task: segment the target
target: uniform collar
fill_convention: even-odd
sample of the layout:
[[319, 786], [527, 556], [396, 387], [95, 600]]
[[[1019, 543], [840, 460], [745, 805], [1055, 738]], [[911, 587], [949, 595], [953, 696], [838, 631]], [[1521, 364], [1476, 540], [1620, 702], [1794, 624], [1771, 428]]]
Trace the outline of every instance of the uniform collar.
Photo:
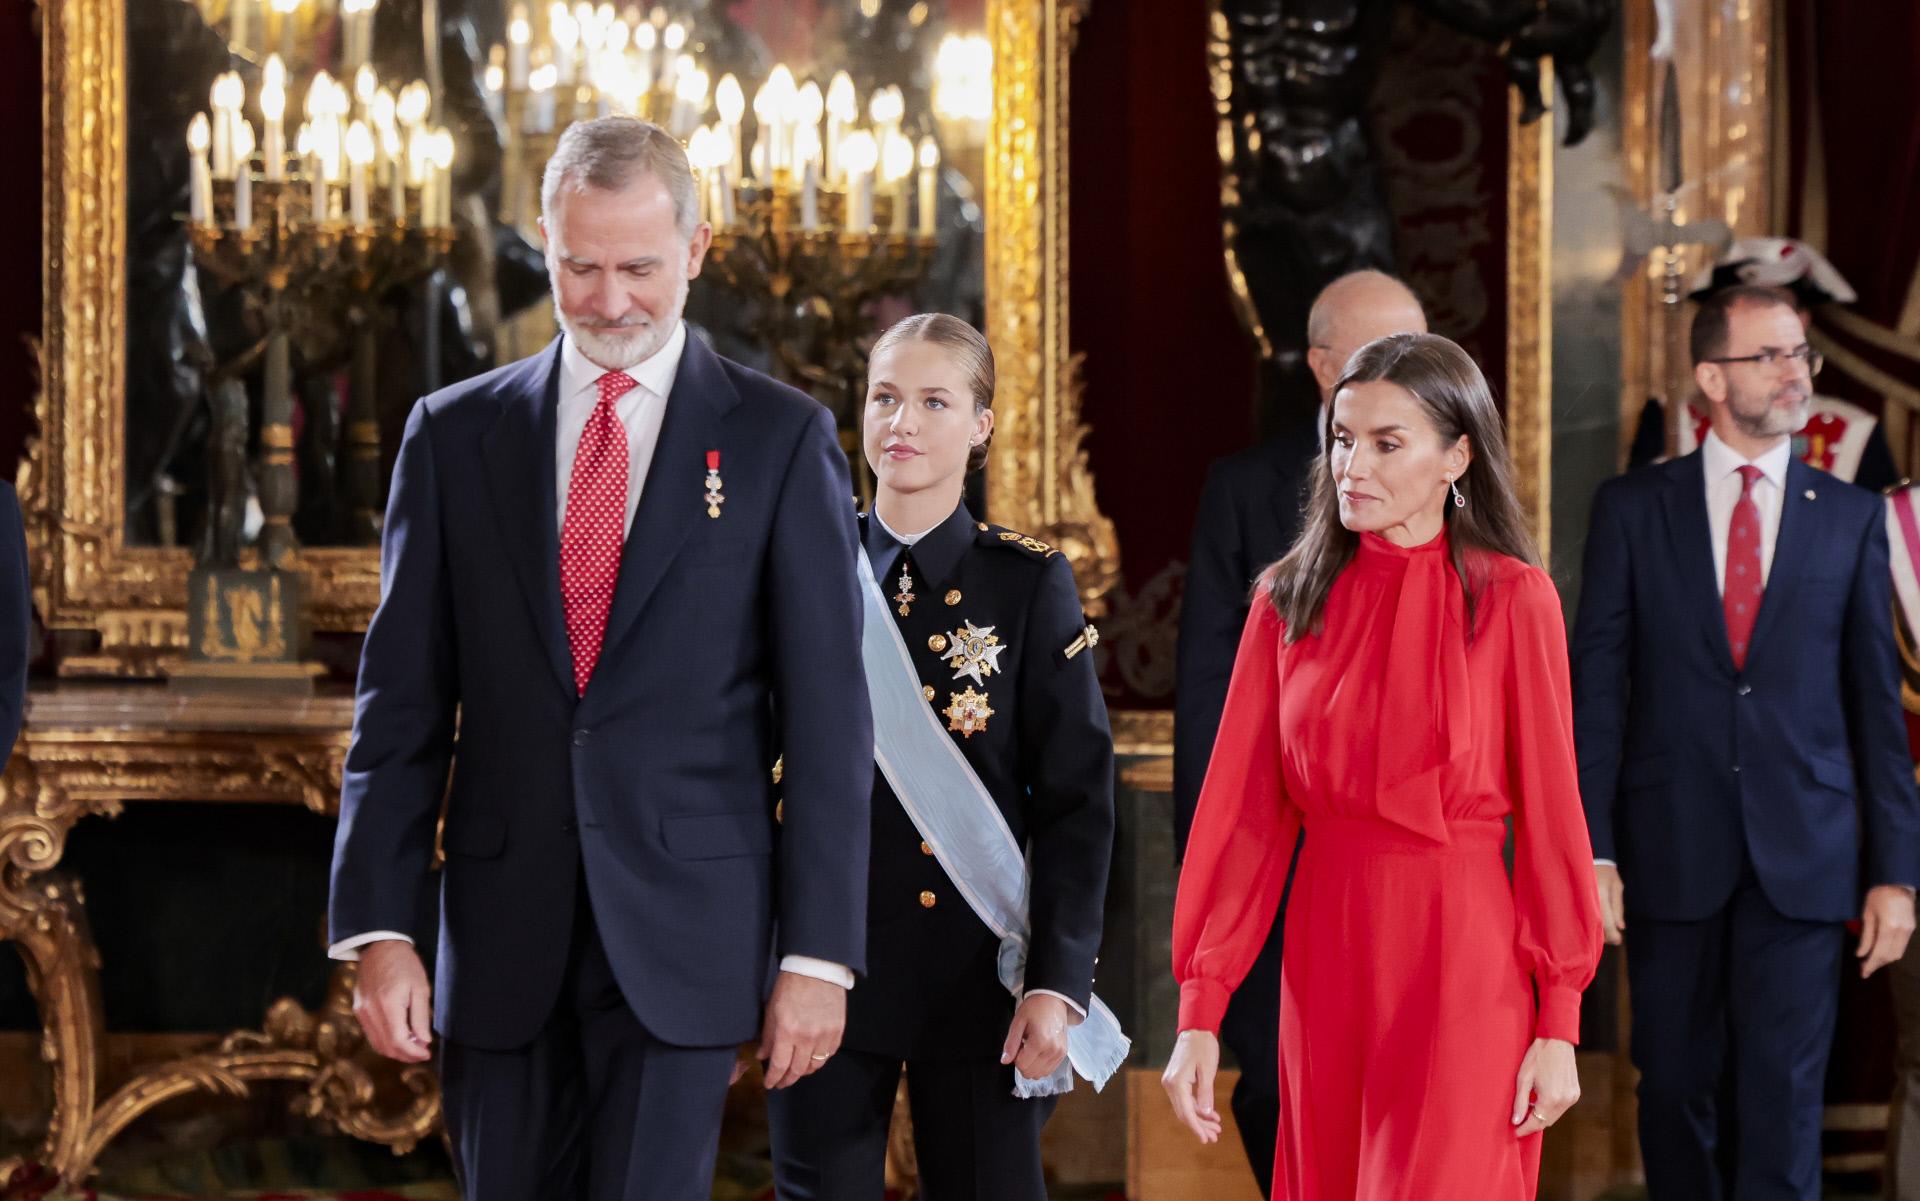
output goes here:
[[[911, 549], [914, 566], [929, 585], [950, 579], [973, 538], [975, 521], [963, 501], [947, 518], [920, 537]], [[887, 530], [876, 514], [869, 514], [865, 523], [864, 542], [868, 555], [877, 568], [883, 563], [890, 566], [901, 545]]]

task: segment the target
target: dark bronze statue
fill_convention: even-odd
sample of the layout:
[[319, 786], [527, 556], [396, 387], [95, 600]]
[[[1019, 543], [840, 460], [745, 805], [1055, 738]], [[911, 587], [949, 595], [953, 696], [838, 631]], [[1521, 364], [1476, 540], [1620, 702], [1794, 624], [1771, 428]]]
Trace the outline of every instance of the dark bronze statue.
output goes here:
[[[1306, 316], [1311, 299], [1328, 281], [1354, 269], [1393, 269], [1392, 220], [1364, 117], [1396, 9], [1396, 0], [1215, 0], [1225, 37], [1214, 49], [1216, 63], [1228, 74], [1232, 145], [1224, 210], [1228, 247], [1244, 275], [1248, 299], [1263, 342], [1263, 410], [1286, 398], [1314, 395], [1304, 363]], [[1594, 82], [1586, 61], [1613, 20], [1618, 0], [1411, 0], [1420, 10], [1457, 29], [1501, 47], [1509, 78], [1522, 95], [1524, 120], [1544, 115], [1540, 60], [1551, 56], [1567, 105], [1567, 144], [1582, 140], [1592, 125]]]

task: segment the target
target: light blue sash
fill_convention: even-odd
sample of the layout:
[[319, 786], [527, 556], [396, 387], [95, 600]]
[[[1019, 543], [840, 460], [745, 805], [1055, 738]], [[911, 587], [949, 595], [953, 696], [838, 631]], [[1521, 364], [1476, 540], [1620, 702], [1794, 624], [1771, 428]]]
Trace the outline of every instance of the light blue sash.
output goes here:
[[[1017, 1001], [1023, 996], [1029, 931], [1029, 879], [1025, 857], [998, 806], [922, 696], [919, 677], [863, 548], [856, 555], [866, 600], [862, 653], [873, 712], [876, 763], [946, 874], [976, 914], [1001, 941], [997, 976]], [[1015, 1073], [1015, 1095], [1023, 1098], [1064, 1093], [1072, 1089], [1075, 1070], [1099, 1090], [1126, 1059], [1130, 1044], [1111, 1011], [1093, 996], [1085, 1019], [1068, 1031], [1068, 1058], [1051, 1077], [1036, 1081]]]

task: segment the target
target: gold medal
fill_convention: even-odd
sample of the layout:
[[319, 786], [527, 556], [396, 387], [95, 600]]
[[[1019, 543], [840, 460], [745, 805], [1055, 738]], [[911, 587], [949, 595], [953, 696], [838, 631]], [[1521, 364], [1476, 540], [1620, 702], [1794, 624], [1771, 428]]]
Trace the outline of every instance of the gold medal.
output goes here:
[[970, 687], [960, 693], [950, 694], [949, 706], [944, 711], [949, 720], [948, 730], [961, 733], [964, 738], [970, 738], [973, 734], [986, 731], [988, 719], [995, 714], [988, 702], [988, 696]]

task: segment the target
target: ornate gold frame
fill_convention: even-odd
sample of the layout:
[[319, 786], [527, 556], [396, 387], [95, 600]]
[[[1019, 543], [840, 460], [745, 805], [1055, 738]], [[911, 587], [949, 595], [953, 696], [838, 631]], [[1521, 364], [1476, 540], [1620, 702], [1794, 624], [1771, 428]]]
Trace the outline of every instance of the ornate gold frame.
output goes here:
[[[61, 669], [72, 675], [151, 676], [186, 650], [187, 551], [129, 546], [124, 537], [123, 427], [126, 215], [124, 211], [126, 126], [123, 0], [48, 0], [44, 9], [44, 172], [42, 389], [36, 404], [42, 442], [21, 477], [37, 601], [50, 627], [98, 632], [100, 653], [68, 658]], [[1098, 511], [1084, 449], [1076, 366], [1067, 349], [1067, 167], [1068, 59], [1087, 0], [990, 0], [988, 18], [995, 58], [995, 110], [987, 159], [987, 323], [1000, 369], [997, 448], [987, 487], [993, 518], [1053, 542], [1070, 553], [1092, 610], [1117, 579], [1118, 549], [1112, 524]], [[297, 560], [315, 629], [361, 630], [378, 599], [378, 558], [371, 549], [302, 549]]]

